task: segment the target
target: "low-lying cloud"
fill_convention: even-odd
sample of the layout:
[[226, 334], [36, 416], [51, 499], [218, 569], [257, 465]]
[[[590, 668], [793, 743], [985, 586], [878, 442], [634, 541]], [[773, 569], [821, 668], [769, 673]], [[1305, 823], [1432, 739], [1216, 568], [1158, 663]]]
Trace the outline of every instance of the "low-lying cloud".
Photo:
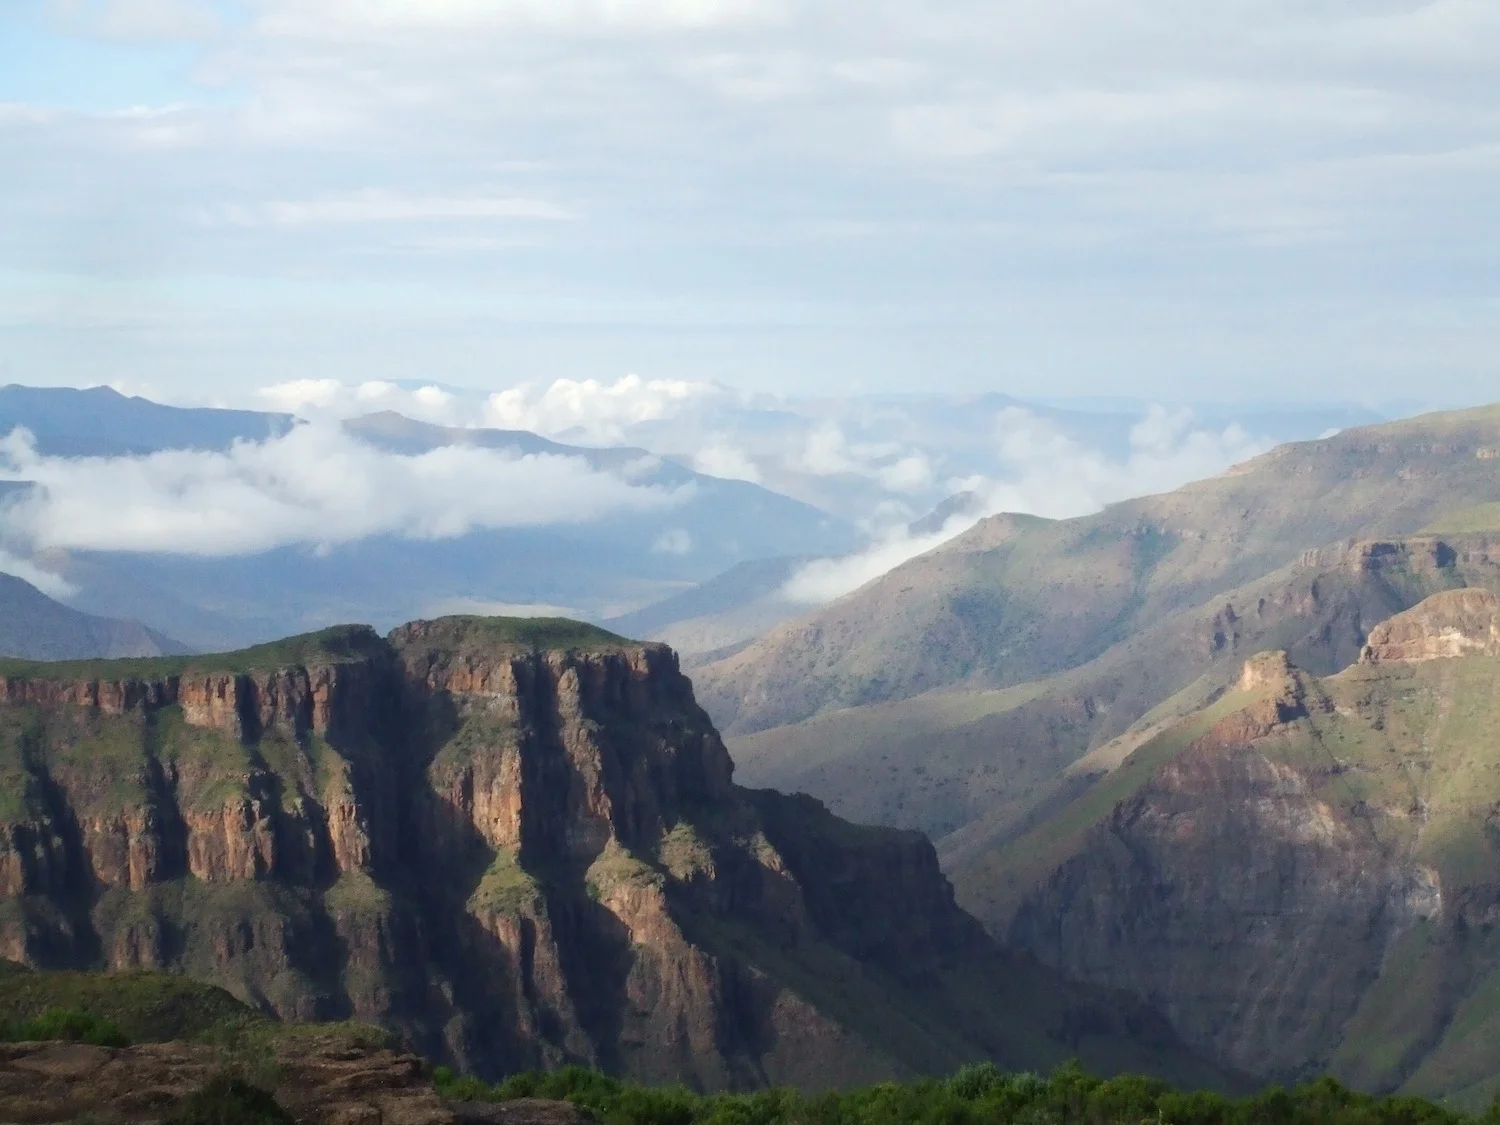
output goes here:
[[60, 576], [25, 558], [20, 557], [0, 548], [0, 574], [5, 574], [22, 579], [51, 597], [62, 599], [69, 597], [76, 593], [76, 588]]
[[832, 422], [825, 422], [807, 433], [802, 451], [796, 461], [797, 468], [816, 476], [848, 475], [864, 477], [878, 482], [883, 488], [896, 493], [918, 493], [930, 488], [934, 482], [933, 466], [925, 453], [905, 448], [900, 442], [850, 442], [840, 426]]
[[1157, 405], [1131, 429], [1129, 454], [1122, 460], [1085, 447], [1024, 407], [1009, 407], [997, 414], [995, 432], [999, 471], [993, 476], [977, 476], [950, 481], [950, 492], [973, 492], [978, 499], [970, 514], [954, 515], [935, 533], [914, 535], [903, 525], [890, 525], [870, 547], [849, 556], [815, 560], [796, 571], [782, 589], [785, 597], [815, 605], [838, 598], [973, 527], [982, 518], [1006, 511], [1061, 519], [1088, 514], [1120, 500], [1174, 489], [1192, 480], [1211, 476], [1270, 447], [1271, 443], [1254, 439], [1238, 424], [1217, 431], [1194, 428], [1191, 410], [1169, 411]]
[[597, 443], [619, 441], [631, 425], [671, 418], [707, 400], [729, 398], [734, 393], [710, 383], [675, 380], [643, 380], [632, 373], [611, 384], [592, 380], [559, 379], [547, 386], [526, 384], [489, 395], [484, 410], [484, 424], [500, 428], [522, 429], [553, 436]]
[[307, 418], [343, 419], [381, 411], [394, 411], [420, 420], [446, 425], [468, 425], [474, 421], [479, 408], [471, 396], [467, 398], [434, 384], [404, 387], [387, 381], [370, 381], [349, 385], [333, 378], [291, 380], [260, 388], [256, 393], [257, 405]]
[[29, 434], [19, 429], [0, 442], [0, 476], [37, 485], [11, 500], [3, 512], [7, 548], [14, 553], [62, 550], [157, 552], [208, 557], [253, 553], [288, 545], [328, 547], [383, 533], [418, 539], [451, 539], [475, 530], [584, 522], [608, 515], [664, 510], [686, 498], [691, 487], [671, 489], [634, 483], [622, 476], [596, 470], [580, 457], [520, 454], [456, 444], [415, 455], [391, 454], [357, 441], [334, 424], [300, 424], [284, 436], [261, 442], [238, 442], [225, 451], [179, 450], [132, 457], [61, 458], [39, 455]]

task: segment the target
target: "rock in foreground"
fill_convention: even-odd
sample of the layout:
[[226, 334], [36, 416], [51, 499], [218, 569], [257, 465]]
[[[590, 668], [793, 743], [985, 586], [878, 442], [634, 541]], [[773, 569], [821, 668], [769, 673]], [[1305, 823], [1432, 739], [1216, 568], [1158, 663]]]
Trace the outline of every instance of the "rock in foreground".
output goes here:
[[[103, 1125], [157, 1122], [170, 1113], [178, 1103], [206, 1085], [224, 1064], [218, 1048], [178, 1042], [152, 1044], [116, 1049], [56, 1042], [0, 1044], [0, 1120], [31, 1125], [93, 1120]], [[267, 1065], [261, 1082], [301, 1124], [370, 1122], [382, 1125], [455, 1125], [463, 1119], [436, 1095], [420, 1059], [381, 1049], [356, 1047], [315, 1039], [300, 1039], [283, 1047]]]

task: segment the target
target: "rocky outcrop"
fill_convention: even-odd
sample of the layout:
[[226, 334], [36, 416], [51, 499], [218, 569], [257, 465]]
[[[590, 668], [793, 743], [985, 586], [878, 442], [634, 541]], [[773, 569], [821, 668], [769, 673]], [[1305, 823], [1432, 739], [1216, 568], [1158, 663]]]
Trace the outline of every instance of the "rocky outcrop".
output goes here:
[[[0, 1119], [38, 1123], [96, 1120], [125, 1123], [157, 1123], [184, 1100], [205, 1086], [226, 1064], [221, 1048], [185, 1043], [159, 1043], [114, 1049], [62, 1042], [0, 1044]], [[453, 1125], [486, 1117], [444, 1104], [435, 1092], [423, 1060], [383, 1048], [347, 1044], [308, 1036], [280, 1047], [261, 1081], [300, 1124], [319, 1125], [329, 1122], [379, 1122], [388, 1125]], [[564, 1107], [555, 1119], [560, 1123], [582, 1120]]]
[[1413, 609], [1398, 615], [1372, 629], [1361, 659], [1368, 664], [1399, 662], [1411, 663], [1473, 655], [1500, 655], [1500, 598], [1489, 591], [1462, 589], [1435, 595]]
[[65, 681], [43, 668], [9, 678], [0, 712], [0, 762], [18, 797], [0, 809], [0, 952], [31, 964], [167, 968], [191, 973], [283, 1018], [359, 1018], [398, 1030], [429, 1055], [491, 1077], [521, 1067], [578, 1062], [634, 1077], [714, 1088], [868, 1081], [992, 1056], [1014, 1066], [1043, 1067], [1077, 1053], [1110, 1067], [1125, 1043], [1185, 1081], [1208, 1075], [1133, 1001], [1081, 991], [999, 950], [957, 906], [924, 837], [844, 824], [812, 800], [736, 788], [729, 756], [671, 651], [568, 625], [555, 640], [517, 622], [463, 618], [407, 624], [384, 641], [357, 630], [222, 658], [228, 670], [182, 664], [161, 674]]
[[1500, 717], [1492, 631], [1500, 606], [1490, 593], [1464, 590], [1438, 594], [1373, 631], [1364, 659], [1338, 675], [1319, 680], [1295, 669], [1281, 652], [1258, 655], [1244, 667], [1237, 694], [1161, 729], [1114, 773], [1115, 802], [1104, 817], [1089, 823], [1085, 799], [1057, 811], [1046, 838], [1071, 840], [1013, 917], [1009, 938], [1069, 975], [1140, 993], [1165, 1013], [1183, 1038], [1227, 1064], [1290, 1081], [1328, 1069], [1364, 1087], [1452, 1095], [1493, 1074], [1500, 1055], [1478, 1047], [1473, 1022], [1486, 1003], [1480, 988], [1500, 964], [1490, 933], [1500, 914], [1500, 838], [1493, 827], [1500, 797], [1496, 754], [1486, 733]]

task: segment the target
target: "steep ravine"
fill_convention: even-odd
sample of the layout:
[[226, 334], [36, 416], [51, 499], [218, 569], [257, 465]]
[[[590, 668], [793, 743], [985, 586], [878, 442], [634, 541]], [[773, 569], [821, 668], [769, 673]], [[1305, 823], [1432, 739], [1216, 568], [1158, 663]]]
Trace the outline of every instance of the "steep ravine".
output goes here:
[[0, 955], [39, 966], [162, 967], [202, 977], [283, 1018], [361, 1018], [401, 1030], [424, 1052], [485, 1075], [573, 1060], [631, 1076], [718, 1088], [788, 1082], [816, 1087], [947, 1068], [980, 1056], [1035, 1068], [1078, 1054], [1099, 1068], [1150, 1068], [1190, 1082], [1222, 1077], [1194, 1061], [1156, 1013], [1119, 994], [1070, 985], [1030, 960], [1002, 953], [957, 906], [924, 837], [844, 824], [813, 801], [734, 787], [730, 758], [670, 652], [565, 623], [552, 629], [493, 619], [450, 619], [406, 625], [384, 639], [356, 627], [219, 658], [6, 667], [0, 694]]

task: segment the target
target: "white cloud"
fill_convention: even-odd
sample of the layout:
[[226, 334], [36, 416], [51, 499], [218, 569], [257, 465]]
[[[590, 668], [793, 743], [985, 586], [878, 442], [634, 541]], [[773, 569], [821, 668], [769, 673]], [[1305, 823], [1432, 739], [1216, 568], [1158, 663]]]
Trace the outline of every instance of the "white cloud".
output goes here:
[[692, 466], [699, 472], [720, 478], [741, 480], [752, 483], [760, 483], [762, 478], [759, 469], [747, 452], [719, 438], [695, 452]]
[[1253, 438], [1236, 424], [1217, 432], [1193, 428], [1192, 412], [1154, 406], [1131, 428], [1129, 453], [1123, 462], [1086, 448], [1022, 407], [1006, 408], [997, 419], [998, 456], [1003, 470], [1000, 476], [955, 482], [984, 496], [988, 513], [1004, 511], [1063, 518], [1086, 514], [1125, 498], [1169, 491], [1189, 481], [1212, 476], [1269, 448], [1270, 443]]
[[895, 529], [868, 548], [848, 556], [815, 560], [798, 569], [782, 587], [782, 594], [791, 601], [818, 604], [833, 600], [862, 586], [916, 556], [934, 548], [976, 523], [977, 518], [950, 521], [938, 532], [924, 536], [911, 536]]
[[515, 603], [468, 597], [440, 598], [421, 609], [420, 617], [433, 618], [454, 615], [500, 616], [511, 617], [566, 617], [576, 619], [588, 616], [585, 612], [575, 607], [544, 603]]
[[76, 589], [62, 577], [30, 560], [12, 554], [4, 549], [0, 549], [0, 572], [22, 579], [53, 598], [64, 599], [75, 593]]
[[911, 494], [926, 492], [934, 484], [934, 471], [928, 455], [920, 450], [910, 450], [898, 441], [850, 442], [838, 424], [827, 421], [807, 431], [799, 456], [794, 461], [795, 467], [816, 476], [853, 475], [876, 481], [884, 488], [894, 493]]
[[213, 35], [222, 28], [209, 6], [189, 0], [50, 0], [48, 6], [53, 17], [72, 32], [113, 39], [172, 40], [198, 39]]
[[292, 544], [330, 546], [384, 533], [424, 539], [453, 538], [476, 529], [582, 522], [605, 516], [663, 510], [684, 499], [690, 490], [640, 486], [613, 474], [595, 471], [582, 459], [551, 455], [517, 456], [491, 449], [451, 445], [413, 456], [387, 454], [354, 440], [336, 425], [306, 424], [268, 442], [238, 442], [226, 452], [174, 451], [138, 457], [68, 458], [39, 456], [26, 431], [17, 430], [0, 443], [0, 463], [10, 478], [34, 481], [39, 487], [14, 499], [6, 509], [5, 530], [11, 544], [22, 540], [32, 551], [73, 550], [160, 552], [204, 556], [244, 554]]
[[713, 384], [675, 380], [643, 380], [633, 373], [609, 385], [593, 380], [560, 379], [544, 388], [529, 384], [491, 394], [485, 409], [486, 424], [499, 428], [522, 429], [547, 435], [572, 437], [593, 442], [618, 442], [627, 426], [668, 418], [708, 399], [723, 397], [729, 393]]
[[902, 493], [916, 493], [925, 491], [932, 486], [934, 476], [931, 464], [925, 454], [913, 453], [902, 457], [894, 463], [877, 468], [877, 475], [883, 485], [892, 491]]
[[860, 472], [863, 467], [849, 455], [847, 441], [841, 428], [835, 423], [826, 423], [811, 430], [806, 436], [799, 467], [815, 475], [834, 475]]
[[433, 384], [407, 389], [387, 381], [371, 381], [352, 385], [325, 378], [292, 380], [260, 388], [256, 392], [259, 406], [277, 411], [312, 418], [347, 418], [380, 411], [394, 411], [422, 420], [444, 425], [465, 426], [474, 424], [483, 407], [477, 395], [466, 398]]
[[1010, 511], [1062, 519], [1087, 514], [1122, 499], [1172, 490], [1192, 480], [1211, 476], [1270, 447], [1268, 442], [1254, 440], [1237, 424], [1217, 432], [1193, 428], [1193, 413], [1154, 406], [1130, 429], [1128, 454], [1122, 461], [1084, 447], [1026, 408], [1009, 406], [997, 415], [995, 429], [998, 474], [951, 480], [950, 492], [973, 491], [981, 500], [980, 514], [951, 517], [937, 533], [913, 537], [903, 526], [890, 526], [869, 548], [845, 557], [815, 560], [798, 570], [782, 589], [789, 599], [810, 603], [826, 602], [850, 592], [970, 528], [984, 516]]
[[668, 530], [660, 535], [654, 542], [651, 549], [654, 553], [678, 556], [684, 556], [690, 554], [694, 548], [693, 538], [688, 530], [680, 528]]
[[334, 35], [365, 31], [417, 31], [460, 34], [521, 28], [576, 33], [699, 31], [768, 23], [780, 17], [781, 0], [499, 0], [326, 0], [313, 6], [301, 0], [268, 0], [264, 26], [272, 33]]
[[257, 393], [273, 410], [289, 413], [295, 413], [309, 409], [322, 410], [332, 407], [346, 392], [346, 386], [335, 379], [299, 379], [273, 385], [258, 389]]
[[521, 197], [411, 197], [373, 188], [347, 195], [307, 200], [275, 200], [259, 204], [227, 204], [204, 213], [207, 219], [241, 225], [271, 224], [281, 226], [481, 220], [533, 220], [556, 221], [577, 218], [573, 211], [547, 200]]

